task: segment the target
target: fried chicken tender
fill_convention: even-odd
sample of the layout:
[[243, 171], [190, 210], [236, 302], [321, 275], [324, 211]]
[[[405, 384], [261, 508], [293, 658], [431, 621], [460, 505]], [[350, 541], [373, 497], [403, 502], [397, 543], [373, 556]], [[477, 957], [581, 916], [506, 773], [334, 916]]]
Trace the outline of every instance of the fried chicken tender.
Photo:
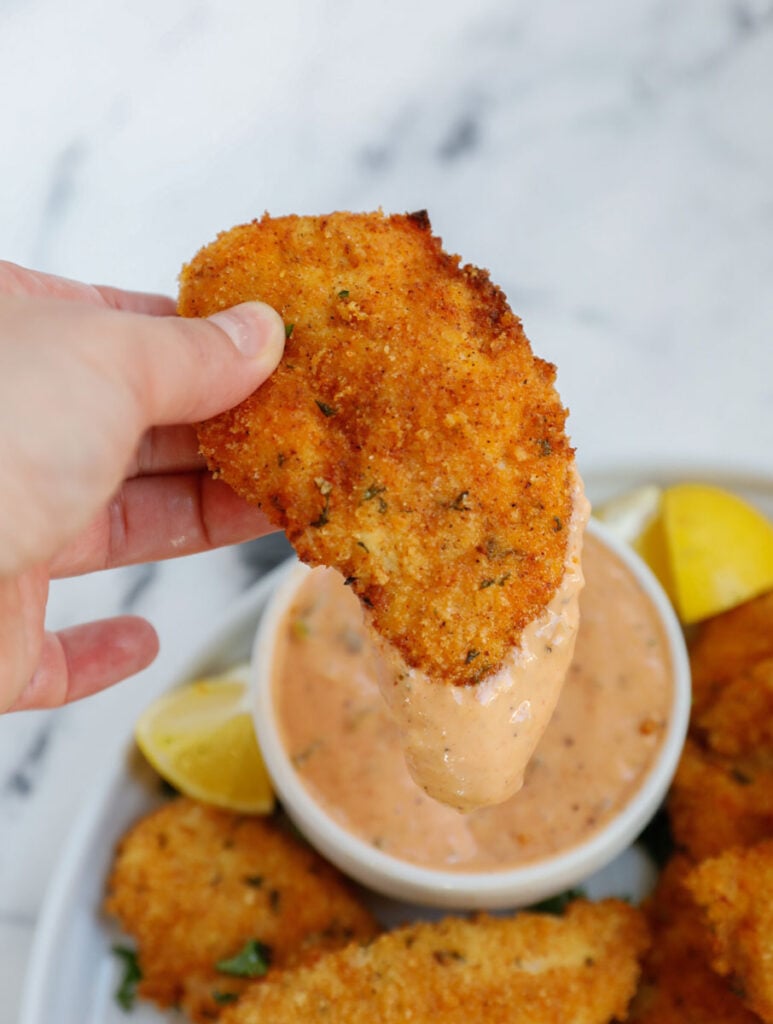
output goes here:
[[214, 1020], [227, 1002], [255, 983], [219, 971], [215, 965], [239, 954], [253, 939], [268, 948], [272, 969], [307, 962], [354, 939], [368, 940], [378, 932], [374, 919], [355, 897], [339, 874], [319, 856], [272, 821], [235, 815], [185, 799], [177, 799], [141, 820], [121, 841], [110, 880], [106, 909], [118, 918], [124, 930], [136, 940], [142, 976], [138, 994], [165, 1006], [180, 1005], [195, 1022]]
[[691, 651], [695, 698], [691, 716], [690, 733], [668, 799], [669, 816], [676, 844], [696, 862], [736, 845], [748, 846], [773, 835], [773, 592], [715, 617], [700, 630]]
[[668, 799], [668, 811], [675, 842], [695, 862], [714, 856], [733, 845], [750, 845], [773, 835], [773, 770], [761, 763], [754, 753], [731, 758], [708, 751], [692, 740], [687, 739]]
[[730, 977], [733, 990], [739, 994], [747, 1006], [769, 1024], [773, 1021], [773, 839], [746, 849], [736, 848], [703, 862], [690, 873], [685, 884], [702, 910], [711, 930], [712, 966], [719, 974]]
[[693, 707], [696, 721], [713, 702], [724, 683], [742, 674], [759, 662], [773, 658], [773, 590], [703, 623], [691, 647], [690, 657], [693, 685]]
[[334, 213], [328, 216], [264, 218], [228, 231], [201, 251], [182, 272], [178, 311], [184, 316], [203, 316], [252, 298], [267, 301], [283, 315], [288, 335], [285, 356], [270, 380], [238, 407], [199, 426], [200, 447], [212, 470], [284, 529], [303, 562], [336, 566], [359, 596], [376, 631], [399, 651], [405, 663], [439, 682], [473, 684], [497, 670], [527, 624], [543, 613], [563, 576], [574, 483], [573, 454], [564, 430], [566, 413], [554, 388], [555, 367], [533, 355], [520, 323], [487, 273], [445, 253], [424, 212], [410, 215]]
[[709, 961], [709, 935], [702, 921], [698, 910], [684, 885], [692, 865], [685, 856], [677, 856], [670, 861], [662, 874], [655, 892], [646, 907], [652, 934], [652, 944], [643, 964], [642, 982], [633, 1002], [628, 1020], [633, 1024], [755, 1024], [757, 1018], [747, 1010], [725, 981], [712, 971]]
[[605, 1024], [614, 1016], [623, 1017], [639, 973], [638, 959], [647, 945], [647, 932], [641, 912], [612, 899], [595, 905], [581, 900], [571, 905], [564, 918], [525, 913], [509, 919], [482, 916], [473, 921], [452, 917], [437, 923], [407, 926], [385, 934], [366, 947], [352, 945], [339, 952], [326, 955], [313, 966], [279, 973], [248, 993], [237, 1006], [223, 1014], [222, 1024], [263, 1024], [269, 1020], [289, 1024], [333, 1020], [338, 1024], [439, 1024], [518, 1022], [522, 1024]]
[[[699, 714], [693, 714], [693, 730], [704, 742], [707, 748], [725, 756], [737, 758], [744, 755], [754, 755], [759, 764], [773, 768], [773, 659], [764, 659], [717, 688], [713, 701]], [[773, 619], [769, 627], [773, 630]]]

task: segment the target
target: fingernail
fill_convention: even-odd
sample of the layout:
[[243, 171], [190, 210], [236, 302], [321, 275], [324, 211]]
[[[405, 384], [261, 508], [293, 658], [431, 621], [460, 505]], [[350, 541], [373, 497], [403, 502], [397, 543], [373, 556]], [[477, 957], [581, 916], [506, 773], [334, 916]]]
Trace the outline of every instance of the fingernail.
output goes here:
[[285, 331], [282, 319], [274, 309], [262, 302], [246, 302], [213, 315], [208, 319], [226, 333], [238, 350], [245, 356], [252, 359], [258, 359], [272, 370], [277, 365], [283, 353], [285, 340]]

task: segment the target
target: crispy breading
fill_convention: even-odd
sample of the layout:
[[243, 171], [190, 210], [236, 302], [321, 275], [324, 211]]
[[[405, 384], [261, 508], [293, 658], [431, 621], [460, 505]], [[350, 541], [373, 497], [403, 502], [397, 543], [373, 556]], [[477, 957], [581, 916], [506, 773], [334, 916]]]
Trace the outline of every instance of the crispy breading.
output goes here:
[[754, 752], [728, 757], [704, 749], [695, 741], [687, 739], [668, 799], [668, 811], [675, 843], [695, 861], [717, 855], [732, 845], [750, 845], [773, 835], [773, 768], [761, 761]]
[[255, 939], [269, 948], [272, 967], [284, 967], [308, 961], [351, 940], [369, 940], [378, 930], [372, 916], [359, 902], [339, 874], [318, 855], [271, 820], [228, 813], [185, 799], [177, 799], [141, 820], [121, 841], [111, 876], [106, 908], [136, 941], [142, 974], [138, 993], [164, 1006], [181, 1005], [194, 1021], [210, 1021], [220, 1013], [224, 1001], [255, 983], [217, 971], [215, 964], [238, 954], [248, 942]]
[[685, 884], [702, 910], [711, 930], [712, 965], [719, 974], [730, 977], [732, 986], [747, 1006], [769, 1024], [773, 1021], [773, 839], [746, 849], [736, 848], [703, 862], [690, 873]]
[[182, 272], [178, 311], [185, 316], [207, 315], [248, 299], [262, 299], [280, 311], [289, 332], [284, 360], [268, 382], [237, 408], [200, 426], [200, 446], [212, 470], [284, 529], [303, 562], [336, 566], [363, 602], [375, 629], [399, 650], [405, 662], [435, 680], [458, 684], [475, 682], [498, 669], [528, 623], [542, 614], [563, 576], [572, 505], [573, 453], [564, 431], [566, 414], [554, 387], [555, 367], [533, 355], [520, 323], [487, 273], [445, 253], [423, 213], [408, 215], [334, 213], [328, 216], [268, 218], [232, 229], [202, 250]]
[[743, 1005], [724, 980], [714, 973], [709, 964], [708, 934], [697, 909], [684, 886], [691, 864], [687, 858], [679, 855], [670, 861], [661, 876], [655, 892], [646, 907], [652, 934], [652, 944], [644, 960], [642, 982], [633, 1002], [628, 1020], [633, 1024], [755, 1024], [756, 1018]]
[[762, 660], [773, 658], [773, 590], [707, 621], [700, 627], [691, 645], [690, 659], [693, 683], [693, 704], [695, 716], [700, 716], [707, 707], [711, 705], [723, 683], [740, 675]]
[[623, 1017], [639, 973], [638, 959], [647, 945], [647, 932], [642, 913], [617, 900], [595, 904], [575, 902], [563, 918], [524, 913], [509, 919], [482, 916], [473, 921], [453, 917], [434, 924], [415, 924], [387, 933], [366, 947], [353, 946], [326, 956], [311, 967], [280, 973], [246, 995], [240, 1004], [222, 1016], [223, 1024], [263, 1024], [269, 1020], [289, 1024], [335, 1020], [336, 1024], [439, 1024], [518, 1022], [522, 1024], [605, 1024], [614, 1016]]
[[[700, 713], [693, 713], [693, 730], [709, 749], [730, 757], [744, 756], [755, 759], [758, 766], [773, 768], [773, 659], [764, 659], [718, 687], [710, 704]], [[773, 619], [769, 627], [773, 633]]]

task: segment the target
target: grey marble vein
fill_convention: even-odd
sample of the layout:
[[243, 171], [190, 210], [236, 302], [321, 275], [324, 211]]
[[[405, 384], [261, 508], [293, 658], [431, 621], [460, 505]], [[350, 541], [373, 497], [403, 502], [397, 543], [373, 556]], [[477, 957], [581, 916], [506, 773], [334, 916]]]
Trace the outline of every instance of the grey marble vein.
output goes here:
[[45, 772], [46, 762], [46, 757], [49, 751], [52, 737], [55, 727], [50, 718], [36, 730], [15, 766], [3, 781], [0, 793], [7, 796], [23, 799], [32, 796], [41, 773]]
[[158, 578], [158, 567], [156, 563], [152, 563], [143, 565], [132, 567], [128, 585], [120, 601], [120, 612], [129, 613], [135, 611], [145, 596], [147, 591]]
[[77, 137], [66, 144], [54, 160], [36, 238], [31, 248], [33, 265], [37, 266], [45, 264], [48, 258], [48, 247], [51, 239], [71, 209], [77, 195], [77, 183], [79, 173], [88, 151], [88, 145], [85, 139]]

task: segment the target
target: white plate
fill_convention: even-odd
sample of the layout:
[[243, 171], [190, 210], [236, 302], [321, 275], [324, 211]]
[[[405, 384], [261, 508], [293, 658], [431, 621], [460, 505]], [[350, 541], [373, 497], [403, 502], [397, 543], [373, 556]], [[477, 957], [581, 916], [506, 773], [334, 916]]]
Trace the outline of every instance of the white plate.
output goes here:
[[[136, 819], [161, 801], [159, 782], [130, 744], [111, 773], [94, 791], [74, 825], [48, 889], [37, 928], [24, 987], [19, 1024], [139, 1024], [181, 1021], [179, 1013], [163, 1013], [140, 1001], [128, 1018], [112, 998], [121, 972], [110, 947], [119, 937], [101, 911], [105, 883], [117, 840]], [[599, 501], [643, 483], [667, 483], [688, 479], [719, 483], [746, 497], [773, 519], [773, 477], [742, 475], [729, 468], [672, 465], [644, 464], [584, 471], [586, 487], [591, 500]], [[274, 584], [275, 574], [269, 574], [238, 600], [196, 650], [181, 675], [169, 681], [170, 687], [202, 674], [220, 671], [246, 658], [267, 595]], [[652, 867], [637, 848], [632, 848], [584, 885], [593, 898], [612, 894], [639, 897], [648, 889], [653, 877]], [[418, 908], [374, 898], [373, 909], [385, 923], [439, 915]]]

